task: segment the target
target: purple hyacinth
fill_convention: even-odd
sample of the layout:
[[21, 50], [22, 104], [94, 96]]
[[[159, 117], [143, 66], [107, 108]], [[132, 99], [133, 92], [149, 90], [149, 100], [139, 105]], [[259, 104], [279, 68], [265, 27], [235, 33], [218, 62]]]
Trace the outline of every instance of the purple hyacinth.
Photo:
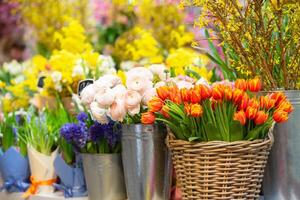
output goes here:
[[67, 142], [72, 143], [73, 143], [80, 148], [83, 148], [86, 144], [88, 137], [87, 132], [87, 128], [85, 124], [81, 122], [77, 123], [79, 124], [72, 123], [68, 123], [61, 127], [60, 132], [61, 136], [64, 137]]
[[120, 141], [121, 133], [121, 126], [112, 121], [111, 121], [107, 124], [103, 125], [104, 137], [107, 141], [110, 146], [113, 147], [117, 144], [116, 143]]
[[96, 121], [90, 128], [89, 131], [89, 139], [93, 142], [97, 142], [102, 138], [104, 137], [103, 127], [102, 126], [104, 125], [102, 125]]
[[89, 118], [87, 114], [84, 112], [80, 112], [77, 116], [77, 120], [80, 122], [84, 122]]

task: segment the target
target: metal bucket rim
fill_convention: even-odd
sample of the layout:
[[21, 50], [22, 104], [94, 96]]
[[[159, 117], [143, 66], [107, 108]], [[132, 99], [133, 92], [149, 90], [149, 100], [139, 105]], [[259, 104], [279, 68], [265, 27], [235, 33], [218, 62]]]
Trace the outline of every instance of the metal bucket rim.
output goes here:
[[84, 156], [88, 156], [103, 157], [114, 157], [121, 156], [121, 153], [112, 153], [102, 154], [94, 153], [96, 154], [90, 153], [80, 153]]

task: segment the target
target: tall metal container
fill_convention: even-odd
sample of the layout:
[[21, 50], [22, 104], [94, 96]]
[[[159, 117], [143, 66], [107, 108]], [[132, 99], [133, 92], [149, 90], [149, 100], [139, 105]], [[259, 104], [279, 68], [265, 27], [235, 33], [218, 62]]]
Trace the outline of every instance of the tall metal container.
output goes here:
[[119, 154], [82, 154], [84, 170], [88, 192], [89, 200], [124, 200], [127, 198], [125, 188], [124, 178], [122, 166], [121, 155]]
[[169, 200], [171, 183], [172, 169], [171, 158], [169, 152], [165, 143], [165, 139], [167, 135], [167, 131], [164, 126], [156, 125], [146, 125], [139, 124], [135, 125], [123, 125], [122, 130], [122, 155], [124, 170], [126, 187], [128, 198], [130, 200]]
[[265, 173], [263, 188], [264, 192], [264, 196], [265, 200], [300, 200], [300, 90], [292, 90], [290, 91], [284, 91], [288, 98], [294, 106], [294, 110], [289, 119], [286, 123], [276, 124], [274, 131], [274, 136], [275, 142], [271, 151]]

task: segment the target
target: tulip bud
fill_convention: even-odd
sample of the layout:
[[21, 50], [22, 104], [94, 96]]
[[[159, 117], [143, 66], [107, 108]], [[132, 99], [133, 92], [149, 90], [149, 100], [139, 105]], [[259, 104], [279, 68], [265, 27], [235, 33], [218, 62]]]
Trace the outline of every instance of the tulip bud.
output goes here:
[[258, 92], [260, 91], [262, 86], [261, 82], [259, 78], [256, 78], [248, 80], [247, 87], [248, 85], [248, 90], [252, 92]]
[[244, 79], [237, 79], [235, 82], [235, 88], [245, 91], [247, 90], [247, 81]]
[[155, 117], [154, 113], [147, 111], [149, 112], [142, 113], [141, 120], [142, 123], [145, 124], [153, 124], [155, 121]]
[[263, 111], [258, 111], [254, 120], [254, 121], [256, 125], [260, 125], [266, 122], [268, 118], [269, 115]]
[[270, 98], [275, 100], [275, 105], [277, 109], [278, 107], [281, 103], [281, 102], [286, 100], [286, 96], [281, 92], [276, 92], [271, 94], [270, 93]]
[[202, 106], [199, 104], [191, 104], [191, 116], [195, 117], [199, 117], [202, 116], [203, 112]]
[[224, 95], [224, 90], [223, 86], [219, 85], [215, 85], [217, 86], [213, 87], [212, 91], [212, 95], [213, 99], [218, 100], [222, 100]]
[[292, 105], [289, 101], [283, 101], [283, 103], [282, 101], [280, 105], [279, 103], [278, 109], [280, 109], [288, 113], [291, 113], [293, 110], [294, 109]]
[[211, 97], [212, 93], [212, 92], [211, 88], [203, 84], [199, 85], [199, 86], [201, 93], [201, 99], [204, 100]]
[[191, 93], [190, 90], [187, 89], [187, 88], [183, 88], [180, 90], [181, 96], [181, 98], [183, 102], [190, 102], [190, 100], [191, 94], [189, 93]]
[[160, 111], [163, 106], [164, 103], [163, 102], [159, 97], [154, 97], [148, 102], [147, 106], [148, 104], [148, 110], [151, 112], [156, 112]]
[[245, 125], [246, 123], [246, 115], [244, 111], [242, 110], [238, 111], [238, 112], [234, 114], [234, 118], [233, 119], [240, 122], [242, 124], [240, 125]]
[[166, 105], [164, 105], [161, 110], [160, 113], [166, 118], [170, 118], [169, 112], [170, 108]]
[[278, 123], [284, 122], [288, 120], [288, 113], [282, 110], [278, 109], [274, 112], [273, 117], [274, 121]]
[[231, 88], [229, 87], [225, 87], [224, 92], [224, 98], [229, 101], [232, 99], [233, 93]]
[[199, 89], [194, 89], [196, 88], [190, 90], [190, 97], [191, 103], [195, 103], [193, 104], [198, 103], [201, 101], [201, 94]]
[[254, 119], [256, 115], [257, 111], [257, 108], [252, 107], [248, 106], [246, 109], [246, 117], [249, 119]]
[[239, 104], [242, 99], [244, 95], [244, 92], [242, 90], [238, 89], [234, 89], [233, 93], [232, 100], [233, 101], [235, 105], [239, 105]]
[[249, 98], [247, 94], [248, 93], [244, 93], [244, 94], [241, 101], [239, 106], [239, 110], [246, 110], [247, 106], [248, 106], [248, 102]]
[[246, 106], [251, 107], [258, 109], [260, 105], [260, 104], [257, 99], [253, 98], [251, 99], [249, 99], [248, 104], [248, 105]]
[[184, 106], [184, 110], [187, 115], [191, 115], [191, 104], [185, 104]]
[[168, 86], [162, 86], [158, 88], [157, 87], [156, 92], [157, 94], [159, 98], [160, 98], [164, 101], [165, 99], [169, 98], [169, 90]]

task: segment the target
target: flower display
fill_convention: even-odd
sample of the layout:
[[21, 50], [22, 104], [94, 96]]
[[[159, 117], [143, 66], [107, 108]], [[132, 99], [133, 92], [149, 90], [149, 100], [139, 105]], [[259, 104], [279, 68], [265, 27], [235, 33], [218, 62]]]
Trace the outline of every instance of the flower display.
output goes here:
[[106, 124], [100, 124], [99, 122], [91, 120], [90, 116], [83, 112], [82, 112], [77, 115], [77, 123], [67, 123], [63, 125], [60, 129], [60, 134], [68, 143], [73, 145], [77, 150], [83, 153], [117, 153], [120, 149], [120, 143], [119, 145], [120, 137], [120, 126], [112, 121], [110, 121]]
[[[293, 108], [291, 104], [283, 93], [277, 92], [258, 97], [258, 93], [261, 89], [261, 80], [256, 78], [248, 80], [237, 80], [234, 84], [222, 83], [216, 83], [211, 85], [197, 84], [188, 89], [184, 88], [180, 89], [176, 86], [172, 85], [163, 86], [156, 89], [157, 96], [153, 97], [148, 103], [148, 111], [142, 114], [141, 119], [143, 124], [151, 124], [157, 121], [163, 122], [167, 124], [174, 135], [179, 139], [193, 141], [203, 141], [220, 140], [224, 141], [253, 140], [265, 137], [274, 122], [285, 122], [288, 118], [288, 114], [292, 112]], [[242, 88], [246, 90], [238, 89]]]

